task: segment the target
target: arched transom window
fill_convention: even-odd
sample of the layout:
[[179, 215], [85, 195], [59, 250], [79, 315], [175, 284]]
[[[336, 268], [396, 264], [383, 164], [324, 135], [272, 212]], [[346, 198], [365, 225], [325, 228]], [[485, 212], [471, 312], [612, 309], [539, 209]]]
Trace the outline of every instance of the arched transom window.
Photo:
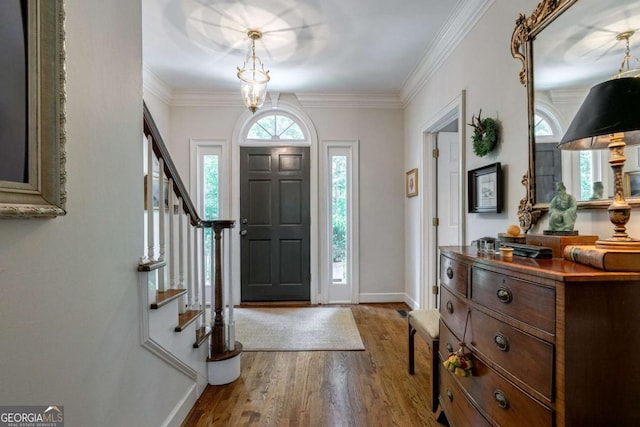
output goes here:
[[534, 118], [535, 130], [535, 136], [540, 137], [555, 137], [554, 132], [551, 125], [547, 119], [539, 114], [535, 114]]
[[247, 136], [247, 140], [258, 140], [263, 141], [268, 140], [279, 141], [283, 140], [290, 141], [304, 141], [307, 139], [301, 127], [294, 118], [282, 113], [275, 113], [262, 116], [250, 127]]

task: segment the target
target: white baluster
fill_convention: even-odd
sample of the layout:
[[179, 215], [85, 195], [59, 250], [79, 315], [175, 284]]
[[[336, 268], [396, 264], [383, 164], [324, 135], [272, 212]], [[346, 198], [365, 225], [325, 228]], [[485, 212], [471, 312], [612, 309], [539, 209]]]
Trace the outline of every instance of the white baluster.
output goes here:
[[227, 319], [228, 329], [228, 342], [227, 349], [231, 350], [235, 350], [235, 329], [234, 312], [233, 291], [232, 268], [231, 269], [232, 261], [232, 244], [231, 229], [228, 230], [227, 237], [227, 247], [226, 256], [227, 262], [225, 270], [225, 277], [227, 277], [228, 291], [228, 315]]
[[209, 279], [211, 286], [210, 312], [210, 325], [213, 329], [215, 317], [215, 268], [215, 236], [213, 228], [210, 228], [211, 235], [210, 244], [210, 272]]
[[184, 236], [184, 218], [183, 201], [181, 197], [178, 198], [179, 203], [178, 226], [178, 282], [180, 288], [184, 288], [184, 242], [183, 244]]
[[192, 266], [192, 234], [193, 228], [191, 224], [191, 218], [189, 214], [187, 217], [186, 242], [187, 250], [186, 273], [186, 280], [188, 292], [187, 293], [187, 303], [189, 309], [193, 309], [194, 288]]
[[[159, 160], [159, 202], [158, 227], [159, 231], [158, 235], [159, 243], [159, 261], [165, 261], [165, 220], [166, 210], [163, 208], [166, 206], [164, 174], [164, 161], [161, 157]], [[166, 268], [163, 268], [158, 271], [158, 291], [166, 291]]]
[[168, 264], [169, 270], [170, 287], [175, 289], [177, 281], [175, 265], [175, 255], [176, 249], [174, 231], [175, 214], [174, 209], [174, 203], [173, 180], [171, 177], [168, 182], [169, 190], [168, 192], [169, 198], [169, 260]]
[[198, 322], [200, 326], [205, 324], [206, 314], [206, 290], [205, 269], [206, 261], [204, 257], [204, 252], [205, 236], [206, 228], [202, 227], [199, 234], [199, 249], [200, 249], [198, 258], [200, 262], [200, 266], [198, 270], [199, 279], [200, 283], [201, 303], [200, 309], [202, 313]]
[[198, 267], [199, 254], [198, 247], [198, 230], [199, 230], [196, 226], [192, 226], [193, 232], [193, 244], [192, 277], [194, 293], [194, 304], [192, 309], [197, 310], [201, 310], [200, 301], [200, 273]]
[[153, 140], [151, 136], [148, 136], [147, 140], [148, 144], [147, 168], [146, 186], [147, 190], [146, 195], [147, 219], [147, 230], [148, 234], [147, 239], [148, 248], [147, 253], [147, 258], [151, 261], [155, 261], [154, 235], [155, 233], [153, 203], [153, 161], [154, 157], [153, 148]]

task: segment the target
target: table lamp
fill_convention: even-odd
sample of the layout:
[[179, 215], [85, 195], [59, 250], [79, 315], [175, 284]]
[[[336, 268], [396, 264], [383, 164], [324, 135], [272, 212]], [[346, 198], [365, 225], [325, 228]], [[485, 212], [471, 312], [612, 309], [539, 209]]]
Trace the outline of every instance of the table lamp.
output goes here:
[[610, 152], [609, 162], [614, 174], [614, 197], [608, 209], [610, 222], [614, 225], [614, 232], [611, 238], [598, 240], [595, 247], [607, 249], [640, 250], [640, 240], [632, 239], [626, 232], [626, 225], [630, 219], [631, 208], [624, 198], [623, 189], [623, 169], [625, 161], [624, 146], [640, 144], [640, 77], [624, 77], [609, 80], [594, 86], [588, 94], [558, 146], [558, 148], [565, 150], [595, 150], [608, 148]]

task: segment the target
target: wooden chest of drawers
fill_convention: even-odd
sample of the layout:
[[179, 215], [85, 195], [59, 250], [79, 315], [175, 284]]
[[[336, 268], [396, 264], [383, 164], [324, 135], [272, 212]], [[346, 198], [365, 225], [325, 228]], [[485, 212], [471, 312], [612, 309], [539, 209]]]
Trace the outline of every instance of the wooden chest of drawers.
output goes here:
[[640, 426], [640, 371], [635, 361], [640, 352], [640, 328], [637, 317], [640, 312], [640, 274], [604, 272], [557, 258], [542, 260], [514, 257], [513, 262], [502, 262], [499, 257], [477, 255], [472, 247], [442, 247], [440, 260], [441, 312], [439, 358], [443, 361], [458, 348], [468, 319], [466, 341], [474, 362], [474, 376], [457, 377], [440, 365], [439, 402], [452, 426]]

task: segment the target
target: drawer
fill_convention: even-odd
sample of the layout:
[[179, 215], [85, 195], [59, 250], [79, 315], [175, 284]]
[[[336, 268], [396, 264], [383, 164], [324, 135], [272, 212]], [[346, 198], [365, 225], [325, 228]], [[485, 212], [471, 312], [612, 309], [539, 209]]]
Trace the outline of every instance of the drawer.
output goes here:
[[[469, 308], [464, 299], [461, 299], [448, 289], [443, 287], [441, 290], [441, 302], [440, 311], [441, 317], [450, 329], [451, 328], [461, 339], [463, 336], [467, 314]], [[468, 334], [467, 338], [469, 338], [470, 330], [466, 333]]]
[[459, 293], [466, 298], [467, 295], [467, 268], [466, 264], [455, 261], [445, 256], [440, 256], [440, 283]]
[[547, 332], [551, 334], [555, 334], [555, 289], [544, 287], [532, 283], [479, 268], [472, 268], [471, 279], [471, 299], [482, 305]]
[[[519, 389], [504, 377], [485, 365], [482, 361], [474, 357], [473, 361], [474, 365], [473, 376], [463, 378], [454, 376], [443, 367], [441, 369], [441, 377], [449, 376], [453, 378], [471, 398], [483, 411], [484, 415], [498, 425], [507, 426], [534, 426], [553, 425], [553, 411]], [[445, 326], [441, 330], [441, 348], [451, 345], [455, 346], [458, 340]]]
[[529, 386], [551, 402], [552, 396], [553, 360], [554, 348], [552, 344], [525, 333], [481, 312], [474, 310], [471, 315], [470, 325], [471, 333], [467, 332], [467, 339], [471, 346], [493, 363], [493, 367], [498, 366]]
[[466, 427], [470, 426], [479, 427], [489, 427], [491, 425], [469, 401], [456, 382], [451, 373], [440, 364], [440, 375], [439, 398], [440, 405], [444, 412], [451, 427]]

